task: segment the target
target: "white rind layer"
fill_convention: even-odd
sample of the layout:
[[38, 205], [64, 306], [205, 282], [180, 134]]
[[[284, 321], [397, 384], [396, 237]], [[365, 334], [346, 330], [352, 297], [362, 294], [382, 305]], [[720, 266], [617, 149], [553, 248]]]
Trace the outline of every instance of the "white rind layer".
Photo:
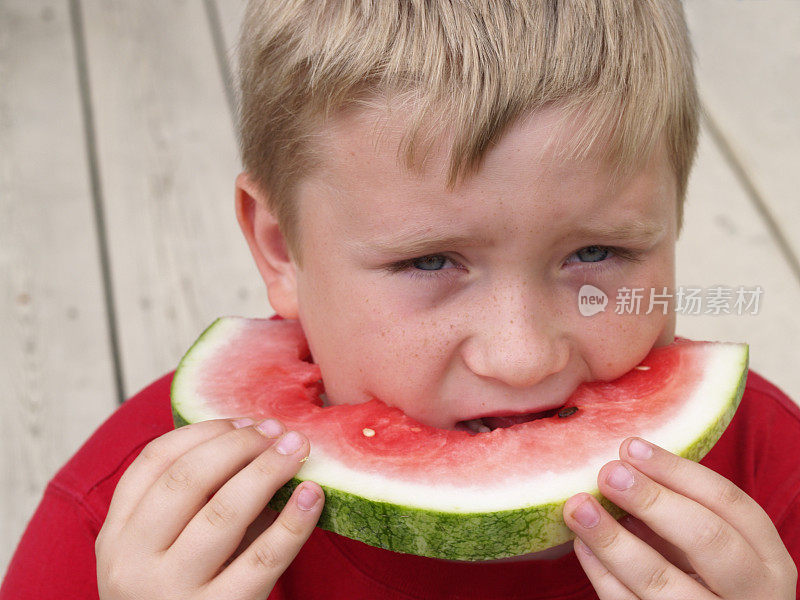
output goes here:
[[[506, 484], [494, 488], [486, 485], [458, 487], [438, 484], [434, 487], [390, 479], [377, 474], [353, 470], [330, 456], [315, 453], [313, 447], [309, 459], [297, 475], [298, 479], [310, 479], [322, 485], [340, 489], [370, 499], [421, 508], [463, 513], [506, 510], [563, 501], [574, 494], [596, 488], [597, 473], [605, 463], [619, 458], [618, 449], [625, 436], [618, 439], [610, 439], [608, 451], [579, 469], [567, 472], [547, 472], [525, 480], [524, 465], [520, 463], [520, 473], [512, 489]], [[675, 415], [673, 421], [647, 431], [640, 431], [638, 435], [672, 452], [679, 454], [699, 440], [728, 408], [737, 391], [738, 376], [746, 360], [746, 348], [740, 345], [719, 343], [713, 346], [707, 371], [708, 375], [693, 392], [691, 397]]]
[[[200, 380], [195, 374], [198, 366], [203, 364], [217, 351], [218, 347], [234, 337], [247, 326], [248, 319], [240, 317], [221, 317], [212, 323], [201, 335], [189, 351], [185, 354], [178, 367], [172, 383], [173, 397], [175, 397], [174, 391], [179, 387], [190, 386], [191, 382]], [[190, 422], [222, 418], [208, 409], [208, 404], [205, 399], [197, 400], [203, 396], [191, 387], [183, 398], [192, 399], [190, 403], [178, 403], [177, 406]]]
[[[524, 479], [525, 465], [520, 463], [520, 474], [511, 489], [507, 484], [491, 487], [482, 482], [480, 486], [438, 484], [434, 486], [416, 484], [407, 480], [395, 480], [378, 474], [355, 470], [314, 448], [312, 443], [310, 457], [295, 477], [301, 480], [312, 480], [324, 487], [343, 490], [373, 501], [380, 501], [428, 510], [461, 513], [510, 510], [563, 501], [574, 494], [595, 489], [597, 473], [604, 464], [618, 458], [618, 448], [626, 436], [609, 440], [608, 452], [597, 457], [580, 468], [565, 472], [546, 472]], [[742, 344], [710, 343], [707, 356], [709, 361], [704, 377], [671, 421], [645, 431], [637, 431], [637, 435], [679, 455], [705, 435], [729, 408], [737, 393], [738, 378], [747, 363], [747, 346]], [[246, 325], [247, 319], [226, 319], [206, 331], [190, 354], [190, 362], [181, 364], [181, 379], [173, 382], [173, 388], [195, 380], [192, 371], [213, 353], [218, 345], [228, 340]], [[200, 407], [208, 406], [195, 390], [183, 390], [181, 396], [193, 399], [191, 408], [179, 406], [182, 415], [191, 422], [235, 416], [212, 413]]]

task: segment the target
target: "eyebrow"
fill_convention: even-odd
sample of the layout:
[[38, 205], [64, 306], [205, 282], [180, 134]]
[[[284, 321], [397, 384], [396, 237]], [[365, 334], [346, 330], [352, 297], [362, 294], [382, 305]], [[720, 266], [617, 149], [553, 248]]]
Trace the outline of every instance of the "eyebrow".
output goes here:
[[493, 242], [486, 238], [478, 238], [468, 235], [454, 235], [433, 233], [428, 235], [418, 232], [402, 233], [385, 238], [358, 244], [361, 248], [388, 254], [422, 254], [428, 251], [459, 247], [492, 246]]
[[665, 225], [653, 221], [635, 220], [621, 223], [616, 223], [612, 225], [600, 224], [594, 224], [590, 226], [581, 227], [575, 232], [578, 237], [597, 238], [601, 240], [619, 240], [630, 243], [645, 243], [653, 241], [661, 237], [666, 229]]
[[[380, 239], [355, 244], [361, 249], [388, 254], [399, 254], [420, 255], [430, 251], [440, 251], [447, 248], [484, 247], [492, 247], [495, 243], [488, 238], [465, 235], [456, 235], [432, 233], [428, 235], [418, 232], [403, 232]], [[665, 226], [655, 222], [636, 220], [613, 225], [599, 224], [581, 227], [572, 231], [568, 237], [595, 239], [599, 241], [608, 240], [617, 240], [628, 243], [647, 243], [658, 239], [665, 230]]]

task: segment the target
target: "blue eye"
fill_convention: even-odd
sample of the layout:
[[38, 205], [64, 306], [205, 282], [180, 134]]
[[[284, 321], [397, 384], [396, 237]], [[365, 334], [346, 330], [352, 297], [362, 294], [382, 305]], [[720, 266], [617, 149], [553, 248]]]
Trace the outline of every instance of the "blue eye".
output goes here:
[[391, 273], [396, 273], [405, 272], [410, 276], [424, 278], [435, 278], [454, 276], [461, 270], [459, 264], [445, 255], [435, 254], [405, 260], [385, 266], [386, 270]]
[[602, 246], [592, 245], [581, 249], [576, 252], [576, 256], [583, 262], [599, 262], [605, 260], [609, 254], [609, 248]]
[[[433, 254], [400, 261], [387, 265], [383, 268], [390, 273], [399, 273], [404, 272], [411, 277], [427, 278], [458, 277], [465, 269], [456, 261], [443, 254]], [[587, 266], [583, 268], [600, 269], [619, 265], [619, 261], [611, 259], [616, 258], [630, 262], [639, 263], [642, 259], [640, 251], [608, 246], [592, 245], [581, 248], [570, 255], [565, 264], [581, 263]], [[597, 266], [589, 266], [597, 262]]]
[[420, 270], [433, 271], [441, 270], [444, 266], [446, 264], [447, 258], [441, 255], [432, 255], [410, 260], [410, 265]]
[[599, 269], [614, 266], [621, 266], [619, 260], [633, 263], [637, 263], [644, 259], [640, 251], [617, 247], [596, 245], [592, 245], [581, 248], [568, 257], [565, 264], [574, 264], [578, 263], [586, 266], [585, 268]]

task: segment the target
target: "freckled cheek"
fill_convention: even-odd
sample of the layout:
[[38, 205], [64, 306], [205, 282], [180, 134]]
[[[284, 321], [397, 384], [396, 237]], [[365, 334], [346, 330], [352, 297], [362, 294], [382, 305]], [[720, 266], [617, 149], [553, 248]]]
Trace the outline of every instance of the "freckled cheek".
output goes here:
[[640, 335], [629, 329], [622, 323], [613, 323], [611, 319], [606, 319], [607, 323], [602, 324], [596, 323], [583, 337], [581, 345], [581, 356], [588, 368], [592, 379], [609, 381], [615, 379], [631, 369], [638, 362], [637, 358], [636, 345], [640, 340]]
[[385, 309], [385, 300], [375, 286], [351, 276], [346, 273], [332, 269], [318, 269], [304, 278], [303, 285], [298, 287], [301, 307], [305, 309], [306, 315], [318, 322], [319, 328], [324, 329], [337, 339], [339, 344], [351, 346], [354, 338], [377, 335], [376, 325], [381, 319], [381, 314]]
[[431, 337], [412, 330], [402, 332], [394, 331], [371, 338], [361, 337], [363, 351], [356, 360], [360, 368], [356, 368], [351, 361], [343, 361], [336, 377], [346, 395], [353, 398], [375, 396], [392, 406], [396, 406], [414, 418], [426, 422], [435, 423], [441, 409], [436, 402], [442, 395], [449, 370], [447, 362], [442, 360], [443, 354]]
[[[668, 269], [660, 272], [652, 271], [626, 281], [620, 280], [608, 289], [608, 305], [605, 311], [590, 317], [580, 317], [579, 326], [576, 330], [583, 356], [594, 378], [608, 380], [621, 376], [639, 363], [654, 346], [664, 340], [671, 341], [671, 336], [674, 331], [674, 311], [669, 296], [665, 297], [667, 303], [666, 310], [661, 304], [655, 303], [650, 314], [646, 314], [650, 308], [651, 292], [661, 294], [663, 286], [667, 286], [667, 294], [672, 293], [673, 282]], [[635, 303], [632, 313], [618, 311], [621, 307], [616, 289], [625, 286], [631, 288], [643, 288], [637, 314]]]
[[[615, 314], [615, 303], [610, 302], [607, 312], [593, 317], [591, 324], [584, 329], [582, 335], [582, 344], [585, 358], [594, 378], [605, 380], [615, 379], [628, 371], [642, 360], [662, 336], [665, 328], [675, 327], [670, 314], [664, 315], [660, 308], [649, 315], [641, 314]], [[646, 312], [646, 306], [642, 312]]]
[[407, 379], [404, 386], [429, 385], [446, 371], [453, 354], [456, 343], [449, 327], [437, 322], [435, 318], [409, 318], [389, 314], [379, 321], [370, 325], [374, 332], [370, 342], [375, 349], [375, 355], [380, 357], [383, 370], [376, 370], [378, 378], [385, 376], [386, 372], [402, 373], [402, 377]]

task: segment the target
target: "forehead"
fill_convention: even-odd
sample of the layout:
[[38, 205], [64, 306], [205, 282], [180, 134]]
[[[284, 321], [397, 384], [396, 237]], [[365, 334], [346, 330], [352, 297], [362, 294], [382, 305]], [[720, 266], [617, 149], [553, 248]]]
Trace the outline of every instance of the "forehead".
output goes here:
[[[568, 156], [562, 142], [581, 129], [578, 123], [563, 125], [557, 109], [537, 111], [514, 123], [487, 151], [476, 174], [461, 180], [453, 190], [446, 187], [452, 136], [447, 134], [428, 140], [421, 171], [407, 169], [400, 151], [407, 124], [400, 113], [379, 109], [343, 111], [327, 122], [317, 137], [320, 166], [308, 179], [311, 188], [327, 197], [334, 214], [348, 220], [354, 231], [362, 224], [374, 224], [380, 221], [412, 220], [423, 223], [455, 211], [467, 220], [473, 216], [477, 225], [488, 210], [502, 211], [510, 222], [519, 222], [512, 199], [523, 195], [532, 199], [526, 208], [537, 213], [535, 220], [544, 230], [561, 221], [591, 223], [600, 211], [636, 221], [653, 221], [666, 211], [673, 212], [676, 201], [675, 180], [663, 140], [652, 154], [628, 172], [620, 171], [607, 158], [602, 138], [589, 148], [585, 156]], [[547, 201], [559, 197], [560, 202]]]

